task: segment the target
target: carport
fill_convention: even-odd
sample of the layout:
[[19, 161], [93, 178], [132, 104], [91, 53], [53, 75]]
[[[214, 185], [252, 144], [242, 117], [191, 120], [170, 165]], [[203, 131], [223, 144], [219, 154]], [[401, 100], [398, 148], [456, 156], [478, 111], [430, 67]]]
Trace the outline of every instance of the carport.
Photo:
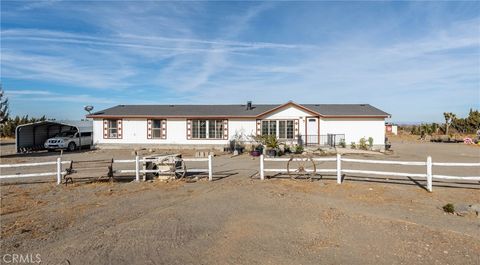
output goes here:
[[44, 144], [46, 140], [61, 132], [73, 130], [80, 133], [87, 132], [93, 133], [93, 121], [60, 121], [46, 120], [48, 121], [43, 121], [20, 125], [16, 129], [16, 149], [17, 153], [21, 153], [29, 151], [33, 151], [44, 150]]

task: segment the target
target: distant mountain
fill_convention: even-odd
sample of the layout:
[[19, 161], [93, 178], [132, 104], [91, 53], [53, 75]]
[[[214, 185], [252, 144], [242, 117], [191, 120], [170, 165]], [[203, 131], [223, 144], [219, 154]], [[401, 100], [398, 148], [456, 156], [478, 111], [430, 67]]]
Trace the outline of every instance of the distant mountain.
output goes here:
[[[433, 123], [432, 121], [420, 121], [422, 122], [416, 121], [392, 121], [393, 124], [402, 125], [404, 126], [409, 125], [421, 125], [423, 122], [423, 124], [428, 123]], [[436, 122], [434, 123], [440, 124], [442, 123], [440, 122]]]

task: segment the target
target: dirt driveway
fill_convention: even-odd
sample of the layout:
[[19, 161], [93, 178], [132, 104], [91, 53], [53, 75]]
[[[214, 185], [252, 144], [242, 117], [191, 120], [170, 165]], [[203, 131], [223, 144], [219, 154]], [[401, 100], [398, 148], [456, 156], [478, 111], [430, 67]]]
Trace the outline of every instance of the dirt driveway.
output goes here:
[[[40, 254], [42, 264], [416, 264], [480, 264], [480, 218], [470, 215], [463, 217], [444, 213], [441, 207], [447, 203], [479, 204], [480, 200], [480, 185], [475, 183], [459, 187], [449, 184], [434, 186], [434, 193], [428, 193], [412, 180], [365, 176], [347, 176], [343, 184], [337, 185], [332, 175], [310, 182], [276, 178], [260, 181], [255, 176], [258, 170], [258, 161], [246, 156], [233, 157], [222, 155], [215, 158], [216, 181], [210, 182], [202, 180], [192, 183], [182, 181], [143, 183], [126, 182], [100, 183], [77, 182], [74, 186], [56, 186], [53, 182], [16, 184], [4, 183], [0, 186], [1, 196], [1, 254]], [[396, 152], [387, 159], [408, 160], [424, 160], [428, 154], [436, 161], [479, 162], [480, 149], [463, 145], [419, 144], [394, 142]], [[111, 158], [132, 158], [131, 150], [101, 150], [66, 154], [64, 159]], [[52, 160], [56, 154], [41, 154], [21, 157], [8, 155], [8, 146], [2, 146], [2, 163]], [[452, 173], [469, 175], [479, 174], [478, 169], [458, 169]], [[367, 156], [371, 159], [386, 159], [384, 156]]]

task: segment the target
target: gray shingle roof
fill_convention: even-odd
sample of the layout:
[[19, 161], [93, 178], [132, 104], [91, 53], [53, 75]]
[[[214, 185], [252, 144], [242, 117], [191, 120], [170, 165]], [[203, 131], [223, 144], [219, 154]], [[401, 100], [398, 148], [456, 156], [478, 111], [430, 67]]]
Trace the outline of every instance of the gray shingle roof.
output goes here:
[[302, 106], [321, 114], [327, 116], [390, 116], [390, 114], [368, 104], [302, 104]]
[[[93, 113], [87, 116], [92, 118], [106, 116], [130, 117], [149, 116], [172, 117], [256, 117], [261, 114], [283, 105], [284, 104], [253, 104], [253, 109], [247, 110], [245, 105], [237, 105], [120, 105]], [[389, 114], [368, 104], [300, 104], [305, 108], [313, 112], [326, 116], [389, 116]]]

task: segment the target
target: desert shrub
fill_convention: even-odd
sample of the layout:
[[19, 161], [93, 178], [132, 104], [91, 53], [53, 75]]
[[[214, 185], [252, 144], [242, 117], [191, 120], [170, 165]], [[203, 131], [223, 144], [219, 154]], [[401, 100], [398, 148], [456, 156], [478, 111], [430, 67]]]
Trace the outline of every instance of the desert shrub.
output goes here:
[[341, 148], [345, 148], [346, 146], [346, 144], [345, 139], [341, 139], [339, 143], [339, 145]]
[[447, 204], [442, 207], [444, 211], [445, 212], [450, 213], [454, 213], [455, 209], [454, 210], [454, 205], [451, 203], [449, 203]]
[[446, 119], [444, 124], [430, 123], [423, 123], [419, 125], [400, 126], [399, 129], [412, 132], [410, 134], [419, 135], [423, 134], [425, 135], [429, 135], [441, 133], [448, 135], [450, 131], [446, 128], [452, 129], [456, 132], [461, 133], [475, 133], [480, 127], [480, 110], [470, 109], [468, 116], [464, 118], [456, 117], [456, 115], [452, 113], [444, 113], [445, 119]]
[[359, 141], [359, 149], [363, 150], [367, 150], [368, 149], [367, 145], [367, 141], [363, 136]]
[[368, 140], [369, 149], [372, 149], [373, 148], [373, 144], [374, 140], [372, 137], [369, 137]]
[[350, 147], [352, 149], [356, 149], [356, 143], [355, 142], [351, 142]]

